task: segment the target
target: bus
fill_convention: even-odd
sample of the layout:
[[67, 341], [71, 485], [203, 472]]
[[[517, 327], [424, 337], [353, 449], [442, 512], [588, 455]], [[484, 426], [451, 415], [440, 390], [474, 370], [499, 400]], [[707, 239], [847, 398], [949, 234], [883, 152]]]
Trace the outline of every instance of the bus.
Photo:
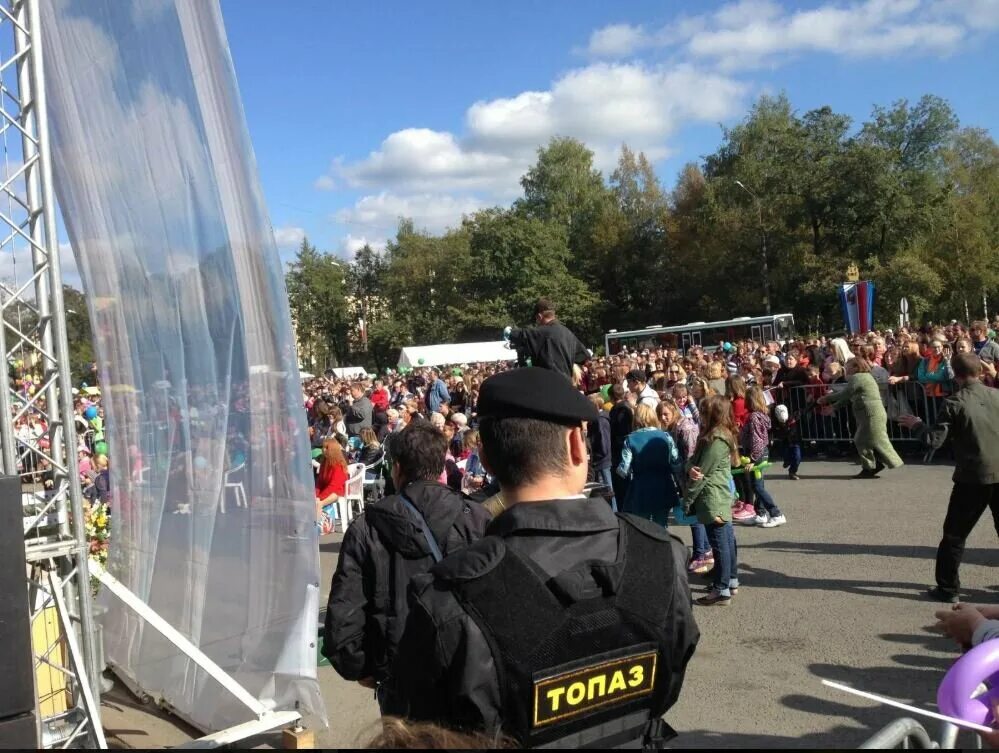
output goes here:
[[728, 320], [708, 322], [700, 321], [671, 326], [652, 325], [641, 330], [620, 332], [612, 329], [605, 336], [605, 354], [614, 355], [626, 348], [630, 351], [658, 348], [675, 348], [685, 353], [691, 346], [701, 346], [708, 352], [715, 350], [721, 342], [731, 342], [747, 339], [763, 342], [774, 340], [782, 344], [792, 336], [794, 329], [793, 315], [785, 313], [754, 317], [744, 316]]

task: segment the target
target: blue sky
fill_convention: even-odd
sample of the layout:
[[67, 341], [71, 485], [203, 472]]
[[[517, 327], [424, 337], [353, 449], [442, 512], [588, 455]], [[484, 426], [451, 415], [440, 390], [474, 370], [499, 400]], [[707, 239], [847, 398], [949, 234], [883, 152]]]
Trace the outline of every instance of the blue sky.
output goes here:
[[222, 9], [262, 181], [282, 255], [287, 258], [305, 233], [320, 248], [348, 256], [365, 240], [379, 247], [393, 235], [399, 215], [413, 216], [418, 226], [437, 232], [460, 221], [461, 213], [512, 200], [520, 189], [517, 182], [538, 147], [555, 134], [581, 137], [595, 152], [599, 167], [612, 166], [622, 141], [649, 154], [668, 187], [682, 165], [714, 150], [720, 141], [720, 125], [738, 121], [758, 94], [785, 90], [799, 112], [827, 104], [861, 122], [874, 106], [933, 92], [949, 100], [964, 124], [997, 132], [999, 101], [991, 92], [998, 67], [999, 0], [913, 0], [678, 2], [572, 0], [492, 3], [445, 2], [364, 4], [315, 0], [283, 0], [278, 6], [258, 0], [222, 0]]

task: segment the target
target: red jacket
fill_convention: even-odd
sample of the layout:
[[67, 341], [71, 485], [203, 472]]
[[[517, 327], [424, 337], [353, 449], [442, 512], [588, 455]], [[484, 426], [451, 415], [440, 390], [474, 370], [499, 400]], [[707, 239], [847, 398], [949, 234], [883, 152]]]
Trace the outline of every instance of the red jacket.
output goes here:
[[346, 468], [338, 465], [332, 466], [328, 464], [324, 464], [320, 469], [316, 482], [316, 498], [319, 500], [325, 500], [330, 494], [334, 493], [341, 497], [345, 494], [348, 477]]
[[745, 399], [741, 397], [734, 397], [732, 401], [733, 418], [737, 428], [741, 429], [749, 417], [749, 412], [745, 405]]

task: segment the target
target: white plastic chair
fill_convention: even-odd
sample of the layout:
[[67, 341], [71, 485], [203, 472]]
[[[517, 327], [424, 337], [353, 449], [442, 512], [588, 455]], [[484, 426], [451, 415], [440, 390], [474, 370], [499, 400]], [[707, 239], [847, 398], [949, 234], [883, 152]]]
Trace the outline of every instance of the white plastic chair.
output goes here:
[[344, 498], [347, 515], [346, 522], [348, 525], [353, 517], [353, 503], [357, 502], [357, 515], [363, 513], [364, 505], [364, 495], [365, 465], [361, 463], [355, 463], [348, 466], [348, 478]]
[[236, 506], [246, 508], [248, 507], [247, 497], [242, 479], [238, 481], [232, 481], [232, 477], [245, 469], [245, 462], [224, 473], [224, 485], [220, 502], [220, 513], [226, 514], [226, 495], [231, 489], [235, 498]]

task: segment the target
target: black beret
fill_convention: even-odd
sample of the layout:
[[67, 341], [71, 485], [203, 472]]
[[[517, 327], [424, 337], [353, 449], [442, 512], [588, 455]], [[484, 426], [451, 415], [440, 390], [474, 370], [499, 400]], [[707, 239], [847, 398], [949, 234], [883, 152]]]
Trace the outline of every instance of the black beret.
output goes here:
[[539, 367], [527, 367], [502, 372], [485, 380], [481, 386], [477, 410], [479, 417], [508, 418], [531, 418], [569, 426], [577, 425], [585, 421], [594, 421], [600, 416], [595, 406], [570, 384], [565, 376], [551, 370]]
[[627, 380], [635, 381], [643, 383], [647, 383], [647, 376], [645, 372], [637, 369], [633, 369], [628, 372], [626, 376]]

